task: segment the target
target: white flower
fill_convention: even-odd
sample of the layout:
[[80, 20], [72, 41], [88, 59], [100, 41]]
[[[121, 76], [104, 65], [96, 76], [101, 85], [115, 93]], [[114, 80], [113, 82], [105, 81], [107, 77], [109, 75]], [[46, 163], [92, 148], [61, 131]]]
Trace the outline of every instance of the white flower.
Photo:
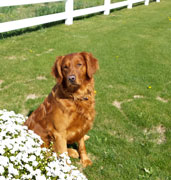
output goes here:
[[36, 180], [46, 180], [46, 177], [43, 175], [38, 175], [40, 176], [36, 176]]
[[3, 174], [4, 172], [4, 167], [2, 166], [0, 166], [0, 174]]
[[[59, 180], [87, 180], [83, 174], [78, 171], [76, 167], [71, 165], [71, 161], [66, 152], [59, 157], [57, 157], [56, 153], [52, 153], [52, 157], [48, 159], [47, 167], [46, 168], [44, 162], [46, 158], [44, 154], [51, 151], [44, 148], [40, 148], [40, 146], [43, 142], [40, 137], [30, 130], [28, 131], [27, 127], [22, 125], [25, 121], [24, 115], [16, 115], [13, 111], [9, 112], [6, 110], [0, 110], [0, 176], [0, 180], [16, 180], [14, 177], [19, 174], [25, 169], [27, 174], [22, 174], [20, 180], [24, 180], [36, 178], [36, 180], [49, 180], [53, 177], [58, 177]], [[5, 168], [9, 168], [8, 169], [7, 179], [1, 175], [5, 172]], [[38, 169], [40, 164], [45, 168], [46, 174], [42, 170]], [[4, 156], [4, 153], [8, 153], [8, 157]], [[36, 158], [38, 161], [37, 163]], [[17, 167], [17, 169], [14, 168]]]
[[23, 162], [28, 163], [29, 161], [27, 155], [28, 157], [28, 154], [24, 152], [22, 154], [22, 161], [25, 161]]
[[27, 179], [32, 179], [32, 174], [28, 174], [30, 175], [27, 175]]
[[22, 175], [21, 179], [24, 180], [32, 179], [32, 175], [28, 174], [30, 175]]
[[0, 156], [0, 165], [4, 166], [4, 167], [8, 165], [9, 161], [9, 159], [8, 158], [4, 156]]
[[26, 164], [25, 167], [30, 173], [31, 171], [32, 173], [33, 169], [30, 165]]
[[0, 180], [6, 180], [6, 178], [2, 176], [0, 176]]
[[41, 148], [39, 147], [37, 148], [36, 149], [35, 155], [37, 156], [40, 156], [41, 152]]
[[39, 175], [40, 177], [41, 173], [40, 169], [36, 169], [35, 173], [38, 177]]
[[[3, 148], [0, 144], [0, 155], [3, 155], [5, 151], [4, 150], [4, 146]], [[1, 142], [1, 138], [0, 140]]]
[[36, 160], [36, 156], [32, 155], [31, 155], [29, 159], [29, 161], [35, 161]]
[[11, 156], [10, 159], [11, 161], [15, 161], [17, 159], [13, 156]]
[[17, 170], [13, 167], [13, 164], [9, 163], [8, 171], [10, 174], [17, 175], [19, 174]]
[[38, 164], [38, 162], [37, 161], [33, 161], [32, 164], [35, 168]]

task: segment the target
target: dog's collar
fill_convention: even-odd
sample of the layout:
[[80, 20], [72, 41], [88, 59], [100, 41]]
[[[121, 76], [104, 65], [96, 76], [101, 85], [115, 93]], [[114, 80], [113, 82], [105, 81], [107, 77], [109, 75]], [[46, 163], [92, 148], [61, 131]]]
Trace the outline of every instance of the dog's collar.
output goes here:
[[87, 91], [89, 92], [82, 96], [75, 96], [72, 94], [70, 94], [64, 97], [67, 99], [72, 99], [74, 101], [88, 101], [90, 96], [91, 96], [91, 92]]
[[80, 97], [76, 98], [78, 97], [71, 97], [71, 99], [73, 99], [75, 101], [88, 101], [89, 100], [88, 97], [84, 97], [78, 98]]
[[[74, 101], [88, 101], [92, 95], [93, 94], [93, 90], [92, 92], [90, 89], [87, 89], [87, 91], [84, 95], [80, 96], [79, 95], [77, 96], [76, 94], [76, 96], [73, 94], [72, 94], [64, 89], [63, 87], [60, 86], [60, 90], [61, 91], [57, 91], [61, 93], [59, 93], [59, 98], [66, 99], [72, 99]], [[52, 94], [54, 97], [57, 92], [56, 92], [54, 88], [52, 91]], [[94, 95], [95, 93], [96, 95], [96, 91], [94, 91]], [[61, 89], [62, 88], [62, 91]]]
[[87, 91], [84, 95], [80, 96], [78, 96], [70, 95], [71, 99], [73, 99], [75, 101], [88, 101], [89, 99], [92, 95], [93, 94], [91, 90], [87, 89]]

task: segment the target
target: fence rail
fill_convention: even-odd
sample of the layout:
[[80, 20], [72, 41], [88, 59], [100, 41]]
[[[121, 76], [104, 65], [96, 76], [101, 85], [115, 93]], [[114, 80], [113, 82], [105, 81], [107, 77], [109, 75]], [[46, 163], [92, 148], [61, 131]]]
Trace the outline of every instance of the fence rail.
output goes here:
[[[6, 32], [8, 31], [15, 30], [28, 27], [44, 24], [57, 21], [64, 20], [66, 25], [70, 25], [73, 24], [73, 18], [85, 15], [92, 14], [100, 12], [104, 12], [104, 15], [108, 15], [110, 14], [110, 10], [113, 9], [124, 7], [126, 6], [129, 9], [131, 9], [135, 3], [144, 2], [145, 6], [149, 4], [149, 0], [128, 0], [120, 2], [113, 3], [112, 4], [110, 0], [104, 0], [104, 5], [88, 8], [76, 10], [74, 10], [74, 0], [5, 0], [0, 2], [0, 7], [14, 6], [19, 5], [33, 4], [40, 3], [54, 2], [65, 1], [65, 11], [61, 13], [59, 13], [30, 18], [19, 20], [8, 22], [6, 22], [0, 23], [0, 33]], [[156, 2], [160, 2], [160, 0], [156, 0]]]

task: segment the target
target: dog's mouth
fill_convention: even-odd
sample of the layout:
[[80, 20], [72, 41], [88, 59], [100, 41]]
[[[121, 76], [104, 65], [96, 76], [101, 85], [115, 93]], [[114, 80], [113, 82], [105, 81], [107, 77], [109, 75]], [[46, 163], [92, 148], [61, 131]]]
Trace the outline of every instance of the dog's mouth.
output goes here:
[[78, 82], [78, 78], [73, 74], [74, 75], [69, 75], [67, 78], [66, 85], [68, 90], [73, 92], [79, 89], [80, 87], [80, 83]]
[[81, 85], [75, 81], [73, 82], [66, 80], [67, 81], [63, 81], [63, 87], [68, 91], [72, 93], [77, 91], [80, 87]]
[[77, 91], [80, 87], [80, 85], [74, 82], [75, 83], [68, 83], [67, 89], [69, 90], [67, 91], [73, 92]]

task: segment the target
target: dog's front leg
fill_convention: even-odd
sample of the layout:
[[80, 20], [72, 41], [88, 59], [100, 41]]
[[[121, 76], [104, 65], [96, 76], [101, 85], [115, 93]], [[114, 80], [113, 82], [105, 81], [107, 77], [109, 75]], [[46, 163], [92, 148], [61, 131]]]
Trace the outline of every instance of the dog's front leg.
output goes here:
[[85, 167], [89, 165], [92, 165], [92, 161], [88, 158], [85, 145], [84, 137], [82, 138], [78, 141], [79, 151], [80, 156], [82, 164], [83, 164], [83, 167]]

